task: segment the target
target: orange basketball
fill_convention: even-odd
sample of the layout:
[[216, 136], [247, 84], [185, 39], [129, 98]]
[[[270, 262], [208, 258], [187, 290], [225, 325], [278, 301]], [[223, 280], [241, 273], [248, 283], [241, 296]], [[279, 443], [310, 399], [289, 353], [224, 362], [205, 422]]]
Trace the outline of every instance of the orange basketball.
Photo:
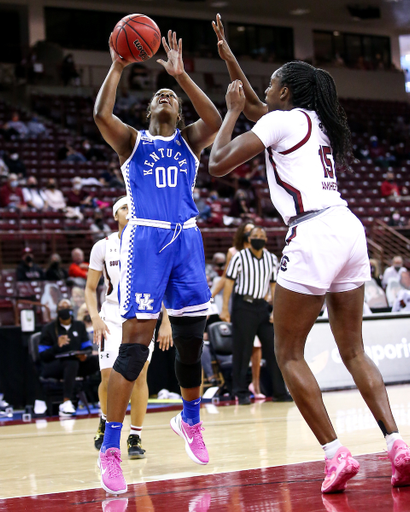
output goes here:
[[112, 44], [115, 52], [125, 60], [129, 62], [141, 62], [150, 59], [158, 50], [161, 40], [161, 35], [160, 30], [156, 23], [150, 18], [142, 14], [131, 14], [123, 18], [116, 24], [111, 37]]

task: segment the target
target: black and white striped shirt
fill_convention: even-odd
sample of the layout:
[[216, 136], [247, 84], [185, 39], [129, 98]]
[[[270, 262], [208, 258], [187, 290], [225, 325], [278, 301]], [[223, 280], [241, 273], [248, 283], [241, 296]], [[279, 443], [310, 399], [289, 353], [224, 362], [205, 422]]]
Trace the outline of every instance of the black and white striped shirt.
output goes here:
[[278, 258], [264, 248], [262, 256], [259, 260], [249, 248], [240, 251], [235, 254], [230, 262], [226, 273], [226, 277], [235, 281], [235, 285], [234, 290], [236, 294], [252, 296], [255, 299], [261, 299], [265, 297], [268, 292], [269, 284], [276, 281]]

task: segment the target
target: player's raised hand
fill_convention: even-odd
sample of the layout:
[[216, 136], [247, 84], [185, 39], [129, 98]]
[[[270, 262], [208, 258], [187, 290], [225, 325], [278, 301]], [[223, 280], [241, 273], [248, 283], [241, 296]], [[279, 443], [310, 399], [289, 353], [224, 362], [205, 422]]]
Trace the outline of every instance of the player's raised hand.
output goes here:
[[168, 43], [165, 38], [166, 37], [162, 37], [162, 43], [167, 55], [167, 59], [166, 63], [163, 59], [158, 59], [157, 62], [161, 64], [170, 75], [175, 77], [184, 73], [184, 66], [182, 56], [182, 39], [177, 40], [176, 32], [169, 30], [168, 33]]
[[107, 326], [102, 319], [98, 316], [97, 316], [93, 318], [92, 317], [93, 331], [93, 340], [95, 344], [99, 345], [101, 344], [102, 336], [107, 335], [105, 334], [110, 334], [110, 332]]
[[212, 26], [216, 34], [218, 40], [217, 45], [219, 55], [223, 60], [227, 60], [234, 59], [234, 56], [227, 42], [221, 16], [218, 12], [216, 17], [216, 21], [212, 21]]
[[245, 102], [246, 100], [245, 95], [243, 89], [242, 83], [240, 80], [236, 80], [229, 84], [227, 91], [225, 99], [226, 99], [227, 109], [230, 111], [238, 111], [242, 112], [245, 106]]
[[127, 61], [120, 56], [114, 49], [112, 42], [112, 34], [111, 32], [109, 39], [109, 49], [111, 58], [113, 63], [117, 62], [123, 67], [125, 67], [131, 63]]

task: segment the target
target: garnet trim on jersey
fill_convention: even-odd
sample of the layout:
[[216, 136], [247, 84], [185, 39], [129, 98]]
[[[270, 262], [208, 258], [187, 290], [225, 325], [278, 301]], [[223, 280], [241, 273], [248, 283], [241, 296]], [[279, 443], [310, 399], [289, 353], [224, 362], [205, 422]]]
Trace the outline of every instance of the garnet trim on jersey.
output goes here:
[[289, 245], [291, 241], [295, 238], [297, 233], [296, 234], [297, 226], [294, 226], [292, 229], [291, 234], [286, 240], [286, 245]]
[[306, 116], [308, 124], [308, 131], [305, 137], [298, 143], [294, 146], [290, 148], [287, 150], [280, 152], [280, 154], [285, 155], [295, 151], [304, 145], [309, 139], [311, 135], [312, 131], [312, 122], [308, 114], [301, 110], [300, 112], [304, 114]]
[[298, 215], [304, 213], [304, 209], [301, 195], [300, 191], [295, 188], [289, 184], [282, 181], [278, 174], [276, 164], [273, 159], [272, 150], [269, 146], [267, 149], [269, 157], [269, 160], [272, 166], [275, 176], [278, 185], [282, 187], [287, 193], [291, 195], [294, 201], [295, 205], [296, 214]]

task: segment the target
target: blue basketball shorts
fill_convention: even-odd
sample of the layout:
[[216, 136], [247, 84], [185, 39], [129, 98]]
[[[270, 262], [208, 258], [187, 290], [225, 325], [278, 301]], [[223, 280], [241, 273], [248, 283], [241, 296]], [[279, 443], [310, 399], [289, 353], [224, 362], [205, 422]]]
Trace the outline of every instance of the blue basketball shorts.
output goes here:
[[163, 302], [170, 316], [203, 316], [207, 314], [211, 295], [205, 272], [205, 259], [201, 232], [196, 226], [185, 229], [180, 225], [174, 229], [170, 229], [132, 224], [128, 223], [121, 236], [120, 262], [120, 284], [119, 288], [120, 310], [121, 316], [127, 319], [135, 318], [140, 319], [157, 319]]

